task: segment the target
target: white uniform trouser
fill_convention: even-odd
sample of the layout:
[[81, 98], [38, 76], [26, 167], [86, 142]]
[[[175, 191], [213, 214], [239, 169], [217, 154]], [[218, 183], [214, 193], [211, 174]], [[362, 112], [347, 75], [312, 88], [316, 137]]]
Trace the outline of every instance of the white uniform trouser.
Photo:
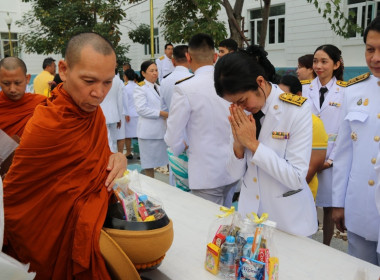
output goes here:
[[215, 203], [230, 208], [232, 204], [232, 200], [237, 184], [241, 181], [239, 180], [228, 185], [210, 189], [192, 189], [191, 191], [194, 195], [198, 196]]
[[118, 152], [117, 145], [117, 123], [110, 123], [112, 124], [107, 124], [108, 138], [109, 146], [112, 153], [116, 153]]
[[376, 253], [378, 242], [374, 241], [369, 241], [362, 237], [352, 232], [348, 231], [347, 230], [348, 244], [348, 252], [350, 255], [358, 258], [373, 264], [376, 265], [380, 266], [380, 254]]

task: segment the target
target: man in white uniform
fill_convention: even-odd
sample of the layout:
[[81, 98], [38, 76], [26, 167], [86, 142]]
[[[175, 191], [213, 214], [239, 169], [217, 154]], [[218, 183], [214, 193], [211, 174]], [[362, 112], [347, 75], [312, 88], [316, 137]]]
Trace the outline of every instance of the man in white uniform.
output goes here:
[[232, 205], [232, 196], [235, 189], [236, 182], [228, 173], [226, 168], [230, 153], [230, 141], [231, 131], [228, 119], [229, 111], [229, 103], [218, 96], [214, 86], [214, 69], [213, 65], [217, 59], [217, 55], [214, 50], [214, 43], [211, 37], [205, 34], [197, 34], [191, 38], [186, 56], [194, 75], [176, 83], [173, 94], [167, 126], [165, 141], [172, 150], [177, 152], [185, 149], [184, 133], [188, 138], [188, 159], [189, 186], [193, 194], [228, 207]]
[[173, 51], [173, 46], [170, 42], [165, 45], [165, 54], [162, 56], [156, 59], [156, 63], [158, 70], [158, 80], [160, 84], [162, 82], [160, 81], [174, 70], [174, 66], [172, 61]]
[[380, 266], [380, 259], [376, 252], [379, 234], [380, 216], [376, 208], [375, 193], [375, 187], [378, 183], [374, 167], [377, 161], [376, 157], [379, 149], [380, 133], [380, 97], [379, 93], [380, 87], [379, 81], [380, 75], [380, 18], [378, 17], [369, 24], [364, 34], [364, 41], [366, 45], [365, 55], [367, 64], [373, 75], [365, 74], [348, 81], [343, 105], [343, 120], [340, 126], [336, 146], [336, 153], [334, 161], [333, 174], [333, 219], [338, 229], [342, 232], [347, 229], [348, 243], [348, 254]]
[[172, 60], [175, 67], [173, 72], [166, 76], [161, 82], [160, 88], [161, 92], [161, 96], [163, 100], [163, 106], [167, 107], [170, 110], [171, 101], [173, 93], [174, 86], [176, 82], [188, 77], [192, 75], [189, 71], [190, 65], [186, 58], [186, 54], [188, 51], [188, 47], [185, 45], [178, 45], [173, 50], [173, 58]]
[[[161, 82], [160, 91], [161, 89], [161, 96], [164, 110], [170, 110], [171, 101], [175, 84], [176, 82], [188, 77], [191, 76], [189, 69], [190, 66], [188, 60], [187, 62], [186, 54], [188, 51], [188, 45], [178, 45], [173, 50], [173, 58], [172, 60], [175, 67], [174, 71], [166, 76]], [[175, 185], [175, 181], [171, 166], [169, 166], [169, 181], [170, 185]], [[170, 157], [169, 155], [169, 164], [171, 159], [176, 156]]]
[[112, 152], [114, 153], [118, 152], [117, 146], [117, 142], [119, 134], [119, 130], [122, 129], [124, 130], [124, 126], [123, 129], [121, 123], [123, 108], [123, 99], [122, 101], [124, 83], [123, 83], [117, 74], [116, 74], [112, 82], [112, 86], [109, 92], [103, 101], [100, 105], [105, 116], [108, 133], [109, 146]]

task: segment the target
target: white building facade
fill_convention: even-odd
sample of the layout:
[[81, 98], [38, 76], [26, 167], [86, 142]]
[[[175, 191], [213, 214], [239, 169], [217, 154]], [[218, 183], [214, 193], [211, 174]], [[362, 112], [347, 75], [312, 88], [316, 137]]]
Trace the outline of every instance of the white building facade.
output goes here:
[[[348, 40], [338, 36], [332, 31], [329, 23], [318, 13], [313, 4], [309, 4], [306, 0], [272, 0], [270, 17], [269, 17], [266, 46], [271, 62], [279, 69], [295, 69], [297, 65], [297, 58], [308, 53], [313, 53], [318, 46], [324, 44], [334, 44], [341, 50], [346, 70], [345, 78], [349, 78], [363, 72], [367, 71], [364, 55], [364, 44], [361, 34], [353, 34]], [[136, 4], [125, 4], [126, 18], [120, 25], [120, 29], [123, 35], [121, 42], [130, 45], [130, 49], [127, 55], [131, 60], [133, 70], [139, 71], [141, 63], [151, 57], [148, 45], [142, 45], [131, 41], [128, 36], [128, 32], [143, 23], [150, 25], [150, 1], [143, 1]], [[12, 18], [11, 33], [13, 45], [20, 47], [18, 41], [19, 35], [23, 32], [15, 23], [31, 7], [29, 3], [23, 3], [19, 0], [0, 0], [0, 59], [9, 54], [8, 28], [5, 19], [8, 12]], [[356, 15], [354, 19], [360, 25], [364, 27], [377, 15], [380, 8], [379, 0], [375, 1], [357, 0], [342, 0], [342, 9], [347, 16], [349, 10]], [[257, 44], [261, 22], [260, 1], [246, 0], [243, 8], [246, 36], [252, 44]], [[154, 11], [155, 59], [164, 53], [165, 40], [162, 35], [163, 28], [159, 26], [157, 18], [167, 0], [153, 0]], [[30, 74], [37, 75], [42, 69], [42, 60], [48, 56], [24, 53], [21, 45], [19, 56], [26, 62]], [[227, 17], [223, 7], [220, 13], [220, 19], [226, 22], [228, 28]], [[52, 55], [55, 59], [59, 60], [61, 55]]]

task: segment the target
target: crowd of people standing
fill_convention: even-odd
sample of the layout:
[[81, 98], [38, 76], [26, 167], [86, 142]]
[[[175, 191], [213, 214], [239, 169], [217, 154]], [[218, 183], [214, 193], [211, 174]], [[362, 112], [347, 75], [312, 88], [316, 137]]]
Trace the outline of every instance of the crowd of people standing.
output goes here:
[[[380, 177], [380, 124], [380, 96], [376, 93], [380, 84], [380, 17], [369, 24], [364, 33], [366, 63], [372, 72], [343, 82], [344, 62], [341, 51], [335, 45], [325, 44], [317, 47], [313, 53], [298, 58], [297, 77], [278, 76], [265, 50], [255, 45], [241, 50], [231, 38], [219, 43], [219, 57], [212, 37], [206, 34], [195, 34], [186, 45], [165, 44], [165, 55], [155, 60], [142, 61], [138, 77], [128, 64], [123, 71], [123, 80], [118, 76], [114, 49], [104, 38], [94, 33], [78, 34], [69, 42], [65, 58], [58, 65], [61, 83], [38, 100], [25, 93], [26, 84], [29, 80], [25, 64], [19, 58], [6, 58], [0, 61], [0, 110], [10, 110], [10, 104], [16, 104], [12, 110], [26, 112], [12, 122], [0, 115], [0, 128], [10, 136], [18, 135], [20, 143], [8, 173], [4, 174], [5, 234], [6, 252], [23, 262], [31, 264], [31, 268], [46, 278], [64, 274], [83, 275], [90, 278], [109, 279], [96, 242], [105, 213], [113, 181], [122, 175], [128, 159], [132, 159], [131, 140], [137, 136], [142, 166], [146, 175], [154, 177], [154, 168], [167, 165], [169, 161], [168, 152], [175, 157], [186, 153], [188, 160], [188, 186], [190, 193], [230, 208], [235, 193], [239, 191], [238, 210], [243, 215], [254, 212], [260, 215], [266, 212], [280, 230], [302, 236], [312, 236], [318, 229], [316, 206], [323, 207], [323, 243], [329, 246], [335, 226], [348, 235], [348, 254], [380, 266], [379, 230], [380, 226], [380, 192], [378, 184]], [[52, 238], [30, 231], [32, 223], [54, 229]], [[57, 215], [54, 207], [44, 208], [47, 204], [63, 208], [57, 220], [49, 221], [49, 215]], [[53, 59], [44, 71], [57, 67]], [[25, 106], [25, 98], [34, 101]], [[15, 87], [19, 78], [24, 83]], [[36, 219], [43, 208], [44, 215]]]

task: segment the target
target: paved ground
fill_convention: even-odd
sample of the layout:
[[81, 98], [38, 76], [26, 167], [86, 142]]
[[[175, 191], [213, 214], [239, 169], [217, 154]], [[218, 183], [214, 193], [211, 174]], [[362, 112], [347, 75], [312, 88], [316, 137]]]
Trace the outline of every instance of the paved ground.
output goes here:
[[[330, 246], [334, 248], [344, 252], [347, 252], [347, 247], [348, 245], [346, 237], [341, 235], [338, 230], [335, 230], [335, 233]], [[160, 168], [156, 168], [155, 171], [155, 178], [163, 182], [168, 183], [169, 183], [169, 179], [168, 172], [166, 167], [162, 167]], [[135, 157], [134, 159], [130, 160], [128, 160], [128, 169], [137, 169], [140, 173], [141, 171], [140, 160]], [[323, 236], [323, 232], [321, 226], [320, 227], [317, 233], [312, 236], [312, 239], [322, 243]], [[318, 218], [320, 223], [322, 223], [323, 218], [323, 214], [322, 209], [318, 209]]]

